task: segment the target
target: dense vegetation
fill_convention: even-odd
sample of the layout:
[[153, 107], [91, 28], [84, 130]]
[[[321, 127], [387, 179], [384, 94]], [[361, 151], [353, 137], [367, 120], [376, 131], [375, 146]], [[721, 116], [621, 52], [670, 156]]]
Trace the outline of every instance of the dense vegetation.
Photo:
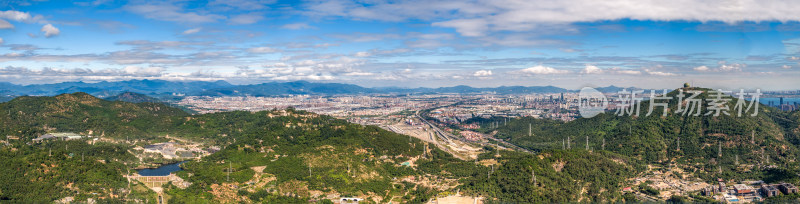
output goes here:
[[464, 184], [461, 188], [470, 193], [486, 196], [497, 202], [506, 203], [549, 203], [578, 201], [598, 202], [621, 201], [622, 197], [620, 191], [625, 180], [634, 176], [641, 165], [622, 156], [604, 151], [589, 152], [583, 151], [548, 150], [540, 153], [536, 156], [517, 152], [502, 151], [502, 157], [494, 158], [493, 153], [487, 153], [480, 156], [484, 158], [492, 158], [497, 160], [499, 164], [492, 170], [485, 168], [475, 174], [462, 180]]
[[[667, 116], [661, 117], [661, 107], [656, 106], [652, 116], [645, 116], [649, 105], [648, 101], [642, 102], [639, 116], [618, 116], [612, 113], [606, 113], [590, 118], [581, 118], [567, 123], [550, 120], [527, 118], [512, 120], [496, 129], [484, 128], [486, 132], [497, 131], [496, 136], [523, 147], [539, 151], [553, 149], [562, 149], [567, 147], [585, 149], [588, 141], [588, 149], [607, 150], [635, 158], [650, 164], [679, 164], [699, 176], [708, 180], [712, 180], [718, 177], [728, 179], [761, 179], [770, 176], [763, 171], [766, 167], [796, 169], [799, 152], [797, 146], [797, 113], [784, 113], [772, 108], [760, 106], [758, 115], [754, 117], [747, 116], [737, 117], [733, 108], [738, 100], [734, 98], [725, 105], [731, 108], [730, 115], [706, 116], [707, 108], [703, 107], [700, 116], [692, 116], [673, 113], [677, 106], [677, 90], [667, 94], [674, 97], [669, 102], [669, 110]], [[698, 97], [705, 100], [711, 97], [706, 89], [699, 89], [705, 92]], [[532, 130], [532, 136], [528, 136], [529, 126]]]
[[105, 98], [104, 97], [105, 100], [114, 101], [120, 101], [134, 103], [140, 103], [147, 102], [156, 103], [160, 103], [161, 101], [155, 98], [142, 94], [130, 92], [125, 92], [118, 95]]
[[0, 148], [0, 196], [0, 200], [13, 200], [29, 202], [48, 202], [70, 196], [74, 197], [78, 200], [84, 200], [88, 198], [112, 199], [114, 194], [121, 194], [120, 189], [128, 183], [122, 176], [127, 172], [124, 163], [134, 159], [133, 155], [126, 152], [127, 146], [103, 143], [91, 145], [83, 141], [55, 141], [28, 145], [19, 145], [14, 148]]
[[[197, 116], [175, 128], [179, 134], [189, 135], [221, 134], [220, 140], [231, 140], [232, 144], [223, 150], [205, 158], [200, 162], [192, 162], [184, 164], [184, 174], [198, 191], [210, 191], [213, 184], [234, 183], [241, 185], [254, 178], [256, 173], [264, 173], [274, 177], [275, 181], [263, 188], [254, 188], [252, 193], [247, 193], [252, 199], [257, 200], [270, 197], [257, 192], [265, 190], [278, 190], [282, 184], [289, 183], [300, 185], [302, 189], [317, 190], [325, 192], [334, 191], [348, 195], [358, 195], [366, 193], [384, 194], [396, 188], [392, 184], [392, 178], [410, 175], [414, 172], [399, 164], [422, 154], [424, 145], [417, 139], [409, 140], [409, 137], [386, 131], [373, 126], [363, 126], [332, 118], [289, 109], [285, 111], [263, 111], [254, 113], [237, 111]], [[263, 166], [262, 172], [254, 172], [253, 167]], [[228, 168], [232, 168], [229, 181], [227, 175]], [[310, 197], [307, 191], [298, 196]]]
[[158, 103], [132, 103], [117, 101], [108, 101], [96, 98], [85, 93], [77, 93], [73, 94], [64, 94], [53, 97], [18, 97], [11, 101], [0, 104], [0, 138], [8, 135], [20, 137], [24, 139], [31, 139], [48, 132], [73, 132], [85, 135], [90, 135], [94, 136], [139, 139], [152, 139], [159, 133], [164, 132], [173, 126], [177, 119], [189, 115], [182, 110]]

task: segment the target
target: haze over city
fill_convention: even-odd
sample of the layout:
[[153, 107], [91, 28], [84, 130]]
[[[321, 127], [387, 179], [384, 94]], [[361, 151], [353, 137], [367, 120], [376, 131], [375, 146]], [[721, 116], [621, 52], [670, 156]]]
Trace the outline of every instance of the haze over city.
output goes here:
[[10, 0], [0, 4], [0, 81], [18, 84], [35, 84], [74, 81], [94, 82], [139, 79], [160, 79], [178, 81], [209, 81], [224, 80], [234, 84], [251, 84], [278, 81], [340, 82], [369, 87], [395, 86], [404, 87], [435, 87], [461, 85], [488, 87], [508, 85], [536, 86], [551, 85], [569, 89], [578, 89], [584, 86], [632, 86], [644, 88], [675, 88], [688, 81], [703, 87], [734, 89], [796, 90], [800, 73], [800, 22], [800, 4], [790, 1], [673, 1], [668, 3], [643, 1], [434, 1], [244, 1], [59, 1], [51, 2]]

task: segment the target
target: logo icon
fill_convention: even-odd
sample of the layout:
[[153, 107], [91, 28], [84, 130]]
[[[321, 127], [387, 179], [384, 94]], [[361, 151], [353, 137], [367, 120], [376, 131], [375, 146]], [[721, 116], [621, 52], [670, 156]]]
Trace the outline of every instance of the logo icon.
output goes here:
[[608, 101], [604, 94], [597, 90], [593, 88], [589, 87], [585, 87], [580, 90], [579, 95], [579, 100], [578, 109], [581, 116], [585, 118], [590, 118], [604, 112], [606, 107], [608, 106]]

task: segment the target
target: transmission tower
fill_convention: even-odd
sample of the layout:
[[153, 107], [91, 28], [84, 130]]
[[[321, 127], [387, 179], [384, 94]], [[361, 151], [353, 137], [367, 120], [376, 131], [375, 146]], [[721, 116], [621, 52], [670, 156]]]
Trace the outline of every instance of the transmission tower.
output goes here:
[[588, 152], [589, 148], [589, 138], [590, 137], [586, 136], [586, 149]]
[[529, 137], [532, 136], [532, 125], [533, 124], [529, 123], [529, 130], [528, 135]]
[[601, 147], [604, 152], [605, 148], [605, 138], [603, 138], [602, 141], [602, 147]]

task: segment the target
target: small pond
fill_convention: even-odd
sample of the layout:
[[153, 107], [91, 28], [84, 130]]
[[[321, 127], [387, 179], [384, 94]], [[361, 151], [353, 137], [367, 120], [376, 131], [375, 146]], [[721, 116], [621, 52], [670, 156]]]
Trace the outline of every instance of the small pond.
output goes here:
[[179, 165], [188, 161], [181, 161], [183, 162], [179, 162], [170, 164], [165, 164], [159, 167], [155, 168], [150, 168], [138, 170], [137, 173], [142, 176], [166, 176], [173, 172], [179, 171], [183, 169], [179, 166]]

